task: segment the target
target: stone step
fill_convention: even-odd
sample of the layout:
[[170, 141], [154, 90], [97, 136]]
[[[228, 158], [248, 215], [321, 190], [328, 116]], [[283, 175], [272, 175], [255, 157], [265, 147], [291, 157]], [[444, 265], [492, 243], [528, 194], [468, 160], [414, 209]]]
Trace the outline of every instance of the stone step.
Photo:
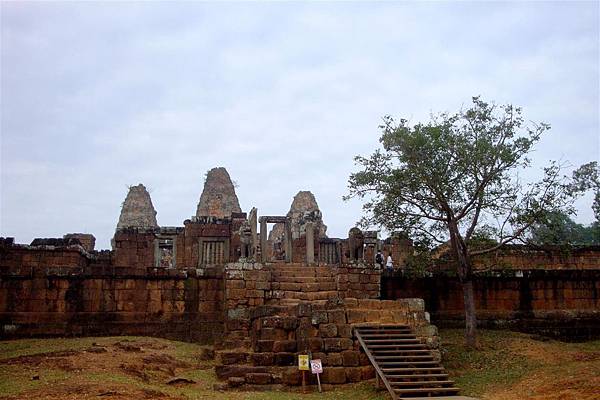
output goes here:
[[283, 298], [288, 299], [293, 299], [309, 301], [318, 300], [325, 300], [334, 298], [338, 297], [338, 291], [319, 291], [311, 292], [289, 291], [283, 291]]
[[333, 291], [337, 291], [337, 286], [335, 282], [304, 283], [286, 282], [273, 282], [271, 285], [272, 290], [287, 291], [306, 292]]
[[335, 284], [336, 280], [334, 276], [330, 277], [318, 277], [314, 276], [308, 277], [301, 277], [285, 275], [275, 277], [275, 281], [282, 283], [312, 283], [333, 282]]

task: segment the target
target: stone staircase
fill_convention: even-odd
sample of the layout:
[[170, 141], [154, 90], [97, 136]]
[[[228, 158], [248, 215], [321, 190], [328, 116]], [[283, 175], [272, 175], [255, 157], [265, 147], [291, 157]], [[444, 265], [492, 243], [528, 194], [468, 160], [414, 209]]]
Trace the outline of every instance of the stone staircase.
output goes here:
[[389, 392], [393, 400], [415, 397], [425, 397], [456, 396], [460, 389], [454, 386], [454, 382], [448, 379], [448, 375], [439, 361], [435, 359], [434, 355], [412, 332], [410, 327], [402, 325], [368, 325], [355, 328], [355, 335], [375, 369], [377, 374]]
[[336, 270], [330, 267], [310, 266], [294, 263], [281, 263], [272, 265], [272, 297], [266, 304], [273, 304], [290, 305], [295, 304], [301, 301], [311, 301], [328, 300], [338, 297], [336, 277]]

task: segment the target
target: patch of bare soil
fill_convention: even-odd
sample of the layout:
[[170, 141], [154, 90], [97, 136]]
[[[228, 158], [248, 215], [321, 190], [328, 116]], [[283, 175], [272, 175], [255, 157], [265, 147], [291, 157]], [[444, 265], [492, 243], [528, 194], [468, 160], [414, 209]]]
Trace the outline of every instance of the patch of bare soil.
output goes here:
[[29, 399], [34, 398], [37, 400], [78, 400], [85, 398], [103, 400], [101, 399], [120, 400], [143, 399], [167, 399], [171, 400], [176, 399], [158, 391], [121, 385], [79, 384], [72, 382], [64, 382], [42, 390], [26, 393], [19, 397], [10, 397], [10, 399]]
[[[79, 351], [69, 351], [17, 357], [0, 361], [0, 365], [5, 364], [18, 367], [31, 376], [42, 375], [44, 370], [59, 370], [68, 372], [68, 378], [54, 384], [42, 384], [37, 388], [6, 399], [28, 399], [45, 400], [50, 399], [73, 400], [82, 398], [107, 399], [179, 399], [162, 392], [143, 387], [147, 384], [161, 385], [186, 371], [197, 367], [190, 363], [179, 360], [168, 353], [173, 350], [166, 344], [150, 340], [121, 340], [111, 344], [101, 345], [95, 344], [90, 348]], [[116, 380], [110, 378], [116, 376], [123, 377]]]

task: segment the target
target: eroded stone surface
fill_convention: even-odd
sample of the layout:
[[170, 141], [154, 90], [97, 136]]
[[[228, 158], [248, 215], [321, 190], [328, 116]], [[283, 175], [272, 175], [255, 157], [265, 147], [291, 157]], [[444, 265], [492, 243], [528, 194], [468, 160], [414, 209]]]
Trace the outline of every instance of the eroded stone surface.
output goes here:
[[[309, 191], [299, 191], [294, 198], [287, 216], [291, 218], [292, 239], [296, 239], [306, 234], [306, 225], [312, 221], [315, 233], [315, 237], [321, 238], [326, 237], [327, 226], [323, 223], [321, 210], [320, 211], [314, 195]], [[282, 241], [285, 229], [283, 224], [275, 224], [269, 235], [269, 240], [274, 243]]]
[[198, 203], [196, 215], [198, 217], [207, 216], [221, 218], [230, 217], [233, 212], [241, 212], [238, 198], [235, 192], [234, 186], [226, 169], [222, 167], [218, 167], [210, 170], [207, 174], [203, 190]]
[[117, 225], [117, 229], [132, 228], [154, 228], [158, 227], [156, 216], [157, 213], [153, 206], [150, 195], [143, 184], [140, 184], [136, 186], [131, 186], [124, 202], [123, 203], [119, 220]]

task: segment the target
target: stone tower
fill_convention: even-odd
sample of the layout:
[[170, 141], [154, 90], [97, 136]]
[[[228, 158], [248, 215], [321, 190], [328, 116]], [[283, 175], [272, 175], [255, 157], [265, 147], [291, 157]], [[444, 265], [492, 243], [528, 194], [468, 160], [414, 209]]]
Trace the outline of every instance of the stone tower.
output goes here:
[[198, 203], [196, 215], [198, 217], [207, 216], [221, 218], [230, 217], [232, 213], [241, 211], [238, 198], [235, 192], [234, 186], [226, 169], [222, 167], [216, 167], [207, 172], [203, 190]]
[[136, 186], [131, 186], [124, 202], [123, 201], [121, 212], [117, 226], [117, 230], [125, 228], [154, 228], [158, 227], [156, 216], [157, 213], [154, 208], [149, 194], [144, 185], [140, 184]]
[[[287, 216], [291, 219], [291, 224], [292, 238], [295, 239], [305, 235], [307, 222], [312, 222], [315, 230], [315, 237], [321, 238], [326, 237], [327, 226], [323, 223], [321, 211], [320, 211], [314, 195], [309, 191], [299, 191], [294, 198]], [[269, 235], [269, 240], [277, 242], [282, 240], [284, 233], [284, 224], [275, 224]]]

